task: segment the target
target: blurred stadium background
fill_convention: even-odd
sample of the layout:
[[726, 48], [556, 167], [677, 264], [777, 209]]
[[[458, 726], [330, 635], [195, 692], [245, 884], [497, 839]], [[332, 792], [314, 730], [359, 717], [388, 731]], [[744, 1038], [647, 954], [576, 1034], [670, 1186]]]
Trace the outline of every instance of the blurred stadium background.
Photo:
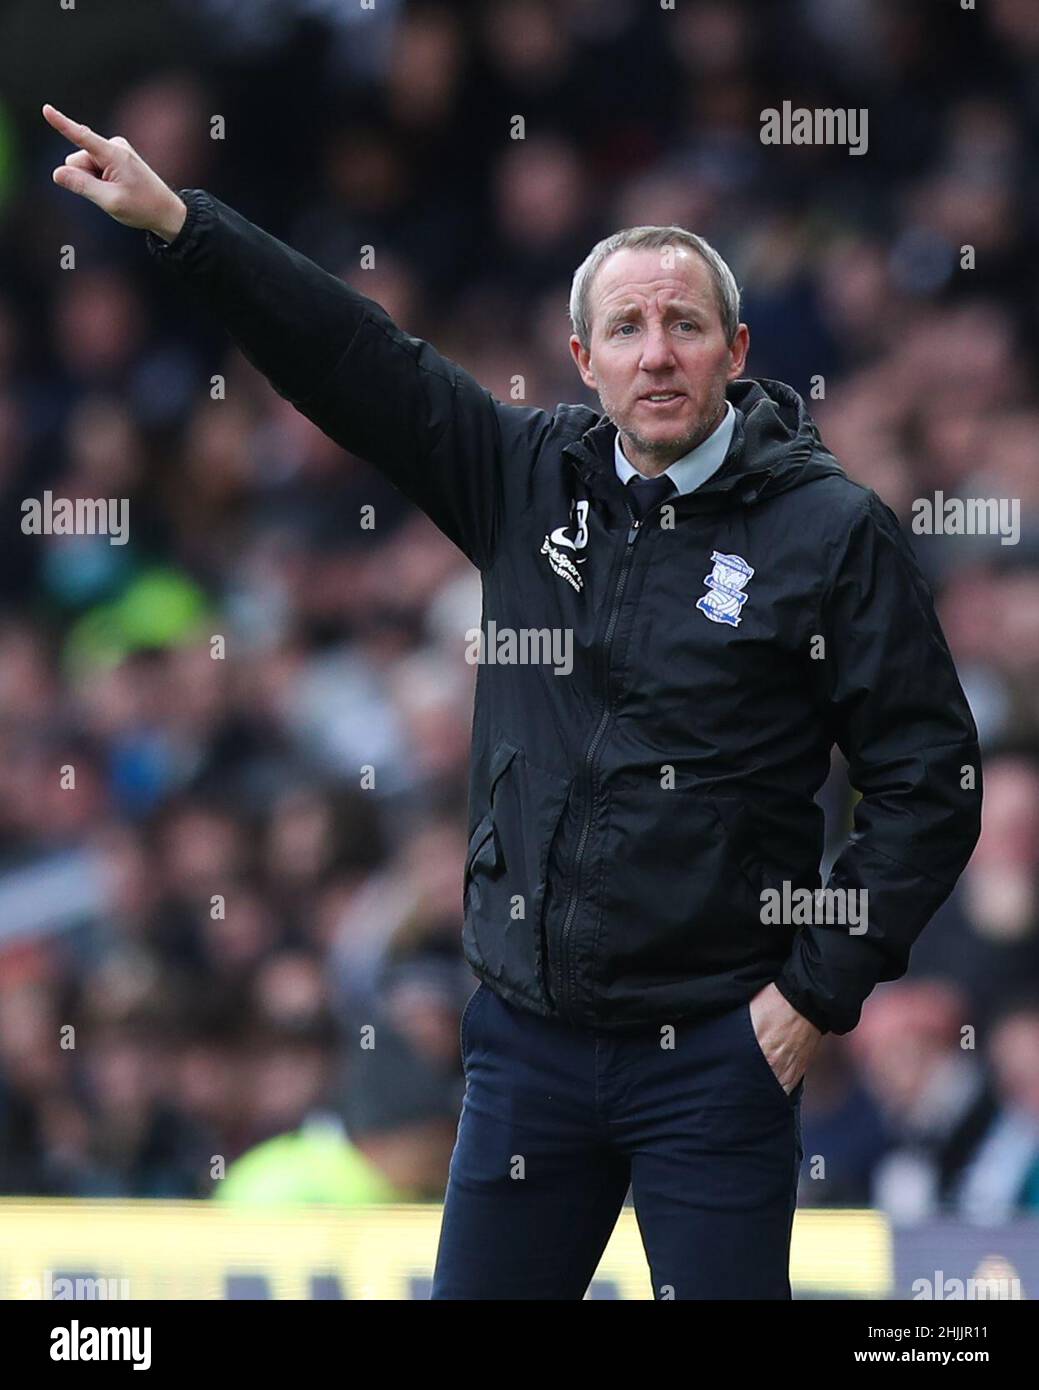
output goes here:
[[[1019, 1276], [1023, 1298], [1039, 1292], [1039, 420], [1035, 249], [1039, 215], [1039, 9], [1033, 0], [984, 0], [975, 12], [928, 0], [680, 0], [674, 10], [627, 0], [492, 0], [488, 3], [316, 0], [103, 0], [71, 9], [7, 0], [0, 7], [0, 1180], [0, 1295], [26, 1298], [45, 1273], [129, 1278], [139, 1296], [425, 1296], [461, 1092], [458, 1016], [475, 983], [460, 955], [460, 894], [473, 668], [463, 660], [465, 630], [479, 623], [479, 579], [462, 556], [363, 462], [343, 454], [278, 398], [148, 260], [143, 239], [51, 185], [66, 150], [38, 116], [42, 100], [132, 143], [174, 187], [203, 186], [339, 274], [508, 399], [517, 374], [531, 403], [586, 399], [566, 353], [568, 280], [595, 239], [625, 224], [675, 221], [708, 236], [736, 269], [752, 337], [749, 375], [784, 379], [807, 397], [827, 444], [909, 524], [912, 499], [932, 495], [1020, 498], [1022, 537], [914, 537], [982, 734], [986, 760], [985, 833], [959, 888], [920, 940], [908, 978], [877, 991], [853, 1035], [827, 1038], [803, 1100], [805, 1159], [792, 1269], [799, 1296], [901, 1296], [918, 1274]], [[868, 108], [869, 151], [761, 145], [759, 112], [783, 104]], [[22, 534], [22, 500], [54, 496], [130, 498], [130, 542]], [[605, 1260], [594, 1296], [645, 1296], [648, 1286], [629, 1208]], [[833, 856], [847, 831], [853, 797], [838, 766], [824, 793]], [[280, 1200], [337, 1205], [288, 1218], [257, 1208]], [[380, 1046], [362, 1051], [360, 1029], [375, 1023]], [[376, 506], [376, 530], [358, 528], [362, 505]], [[525, 116], [526, 140], [508, 138], [513, 115]]]

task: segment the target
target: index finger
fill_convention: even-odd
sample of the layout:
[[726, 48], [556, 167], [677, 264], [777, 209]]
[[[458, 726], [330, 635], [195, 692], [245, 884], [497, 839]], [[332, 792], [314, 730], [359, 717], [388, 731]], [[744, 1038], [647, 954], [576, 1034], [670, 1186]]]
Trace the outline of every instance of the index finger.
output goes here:
[[70, 119], [50, 104], [45, 104], [42, 109], [44, 117], [52, 127], [69, 140], [91, 154], [106, 159], [111, 156], [112, 151], [110, 142], [86, 126]]

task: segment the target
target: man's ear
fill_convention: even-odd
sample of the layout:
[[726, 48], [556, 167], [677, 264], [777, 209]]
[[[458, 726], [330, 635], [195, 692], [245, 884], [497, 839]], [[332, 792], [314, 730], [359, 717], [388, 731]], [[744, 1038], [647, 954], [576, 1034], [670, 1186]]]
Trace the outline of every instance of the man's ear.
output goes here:
[[727, 380], [732, 381], [737, 379], [743, 375], [749, 349], [749, 330], [746, 324], [740, 323], [729, 348], [730, 356], [730, 366], [727, 373]]
[[582, 345], [580, 340], [576, 335], [572, 335], [569, 341], [570, 349], [579, 373], [584, 384], [592, 390], [598, 391], [596, 379], [590, 365], [590, 352]]

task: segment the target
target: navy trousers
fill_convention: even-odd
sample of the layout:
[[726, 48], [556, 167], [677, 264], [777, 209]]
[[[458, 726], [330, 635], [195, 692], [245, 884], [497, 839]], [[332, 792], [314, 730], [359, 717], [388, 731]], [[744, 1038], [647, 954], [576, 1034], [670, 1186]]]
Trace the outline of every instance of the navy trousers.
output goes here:
[[449, 1176], [431, 1298], [436, 1299], [583, 1299], [630, 1188], [656, 1299], [790, 1299], [789, 1242], [803, 1151], [799, 1110], [804, 1080], [788, 1096], [759, 1047], [747, 1004], [712, 1018], [622, 1037], [583, 1029], [518, 1010], [481, 983], [466, 1005], [460, 1028], [466, 1089]]

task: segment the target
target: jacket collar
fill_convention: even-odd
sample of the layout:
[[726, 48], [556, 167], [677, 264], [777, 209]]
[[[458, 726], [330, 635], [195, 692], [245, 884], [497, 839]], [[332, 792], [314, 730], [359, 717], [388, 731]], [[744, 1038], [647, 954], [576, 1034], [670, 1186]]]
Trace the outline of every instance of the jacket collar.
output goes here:
[[[681, 513], [728, 505], [737, 499], [747, 504], [756, 501], [762, 486], [773, 474], [768, 468], [746, 470], [742, 467], [746, 427], [745, 414], [735, 405], [735, 424], [725, 459], [715, 474], [694, 491], [671, 498], [671, 504]], [[614, 464], [614, 456], [617, 427], [608, 416], [603, 416], [579, 438], [564, 448], [563, 454], [577, 470], [588, 489], [609, 500], [623, 516], [627, 516], [627, 501]]]

